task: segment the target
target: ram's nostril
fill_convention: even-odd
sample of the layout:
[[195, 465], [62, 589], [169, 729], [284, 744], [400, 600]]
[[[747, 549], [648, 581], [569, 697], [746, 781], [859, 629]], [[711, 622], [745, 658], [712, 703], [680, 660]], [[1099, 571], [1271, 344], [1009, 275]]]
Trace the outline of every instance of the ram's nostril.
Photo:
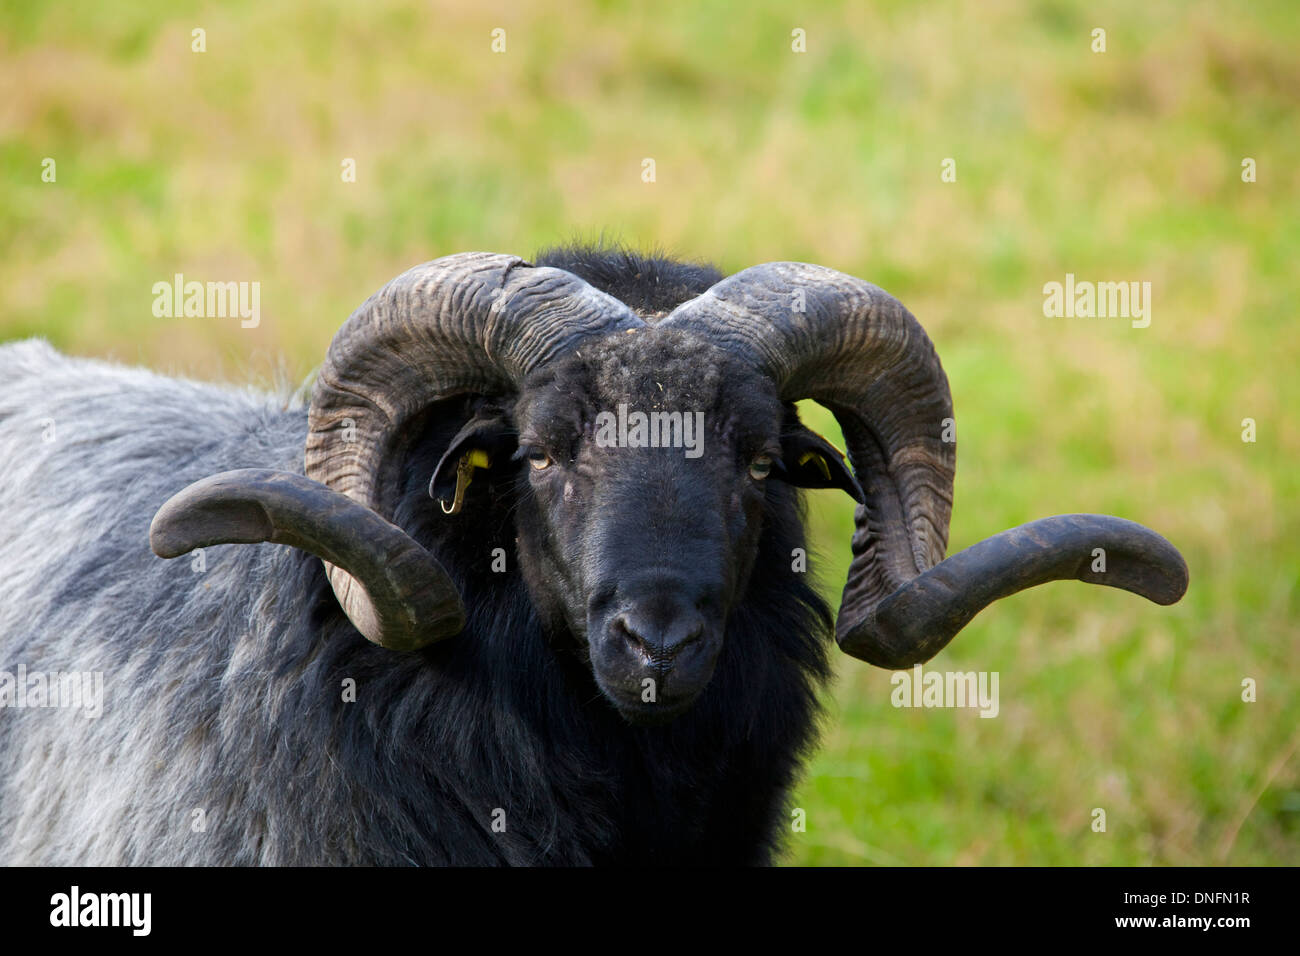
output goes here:
[[660, 622], [638, 615], [634, 610], [617, 615], [609, 624], [609, 633], [613, 639], [623, 642], [647, 662], [660, 666], [666, 666], [683, 650], [703, 637], [706, 629], [705, 619], [697, 614], [682, 614]]
[[646, 658], [651, 657], [651, 652], [642, 636], [632, 627], [626, 616], [620, 615], [612, 623], [612, 628], [616, 635], [623, 640], [636, 651]]

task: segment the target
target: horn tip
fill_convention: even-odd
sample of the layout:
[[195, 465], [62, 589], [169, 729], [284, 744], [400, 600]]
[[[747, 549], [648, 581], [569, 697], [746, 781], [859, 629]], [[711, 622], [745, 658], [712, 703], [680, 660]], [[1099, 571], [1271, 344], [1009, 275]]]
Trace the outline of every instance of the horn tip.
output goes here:
[[158, 510], [151, 523], [149, 533], [150, 548], [156, 556], [166, 559], [176, 558], [192, 550], [192, 545], [188, 545], [177, 523], [176, 517], [170, 501]]
[[1190, 583], [1189, 569], [1181, 554], [1170, 544], [1171, 555], [1162, 566], [1159, 585], [1149, 597], [1153, 602], [1163, 606], [1176, 605], [1185, 595]]

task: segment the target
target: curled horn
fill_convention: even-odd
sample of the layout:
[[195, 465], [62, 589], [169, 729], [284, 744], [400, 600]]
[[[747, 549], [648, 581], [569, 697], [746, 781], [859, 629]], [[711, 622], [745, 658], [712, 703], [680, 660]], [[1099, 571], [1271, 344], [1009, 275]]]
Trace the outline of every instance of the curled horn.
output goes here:
[[[1163, 605], [1178, 601], [1186, 589], [1189, 574], [1180, 553], [1162, 537], [1141, 525], [1106, 515], [1071, 515], [1042, 519], [998, 534], [944, 560], [952, 501], [956, 443], [942, 440], [954, 412], [947, 380], [932, 344], [919, 323], [896, 299], [871, 284], [817, 265], [781, 262], [752, 267], [723, 280], [702, 295], [678, 307], [662, 324], [700, 332], [744, 356], [776, 381], [783, 400], [813, 399], [831, 410], [839, 422], [866, 502], [856, 509], [851, 564], [836, 625], [836, 640], [846, 653], [881, 667], [902, 668], [932, 658], [982, 609], [997, 599], [1048, 581], [1074, 579], [1126, 589]], [[1091, 572], [1094, 548], [1105, 549], [1108, 571]]]
[[398, 635], [455, 634], [465, 625], [464, 607], [447, 574], [428, 551], [394, 525], [345, 496], [303, 476], [270, 470], [245, 469], [221, 473], [194, 483], [167, 501], [155, 516], [150, 530], [151, 547], [159, 556], [169, 558], [215, 544], [268, 542], [288, 545], [310, 552], [344, 571], [352, 581], [364, 581], [364, 592], [355, 606], [353, 622], [362, 633], [385, 635], [384, 647], [409, 650], [419, 644], [400, 640]]
[[394, 279], [358, 308], [334, 337], [315, 384], [309, 413], [303, 475], [244, 470], [213, 476], [184, 489], [160, 509], [151, 528], [151, 545], [158, 555], [171, 558], [205, 544], [269, 541], [300, 547], [322, 558], [337, 600], [353, 624], [367, 639], [391, 649], [410, 650], [453, 635], [464, 627], [464, 610], [452, 579], [430, 554], [390, 520], [411, 420], [432, 402], [457, 394], [513, 391], [527, 374], [588, 336], [644, 324], [624, 305], [563, 270], [533, 267], [517, 257], [467, 252], [421, 265]]

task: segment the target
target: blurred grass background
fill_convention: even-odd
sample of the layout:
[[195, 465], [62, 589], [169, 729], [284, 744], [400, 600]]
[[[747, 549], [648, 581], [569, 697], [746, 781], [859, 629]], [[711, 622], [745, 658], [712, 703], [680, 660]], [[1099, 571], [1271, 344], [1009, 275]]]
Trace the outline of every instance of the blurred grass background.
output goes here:
[[[1024, 520], [1067, 511], [1105, 511], [1143, 521], [1175, 541], [1190, 563], [1193, 585], [1182, 604], [1163, 610], [1123, 592], [1057, 583], [1004, 601], [977, 618], [932, 666], [1000, 672], [1001, 714], [892, 708], [888, 673], [839, 657], [823, 743], [792, 801], [807, 812], [807, 831], [790, 835], [787, 860], [801, 864], [1294, 864], [1300, 862], [1297, 453], [1300, 449], [1296, 258], [1300, 251], [1300, 22], [1293, 2], [826, 3], [790, 10], [783, 4], [569, 2], [554, 10], [538, 3], [146, 2], [16, 2], [0, 7], [0, 340], [40, 334], [64, 349], [211, 379], [303, 379], [352, 308], [390, 277], [418, 262], [470, 248], [526, 254], [556, 240], [600, 235], [714, 261], [728, 272], [774, 258], [814, 261], [873, 280], [900, 297], [928, 328], [948, 371], [958, 416], [959, 465], [950, 552]], [[1151, 281], [1154, 321], [1141, 331], [1122, 319], [1045, 319], [1041, 287], [1069, 271], [1082, 279]], [[262, 322], [253, 330], [232, 319], [154, 319], [151, 286], [179, 272], [191, 279], [260, 281]], [[848, 500], [817, 492], [810, 506], [826, 591], [838, 600], [852, 520]], [[1257, 160], [1258, 182], [1241, 181], [1242, 158]], [[56, 159], [57, 182], [40, 181], [43, 158]], [[1107, 810], [1107, 832], [1092, 832], [1092, 808]], [[957, 182], [941, 182], [941, 161], [956, 159]], [[192, 29], [205, 29], [207, 53], [191, 52]], [[806, 30], [807, 53], [792, 53], [792, 29]], [[1093, 28], [1106, 29], [1106, 53], [1091, 52]], [[506, 29], [506, 52], [490, 51], [493, 28]], [[813, 424], [834, 436], [833, 420], [812, 407]], [[1241, 701], [1245, 677], [1258, 681], [1258, 701]], [[1245, 417], [1257, 421], [1258, 442], [1241, 441]], [[340, 180], [345, 157], [356, 159], [357, 182]], [[645, 157], [656, 160], [656, 182], [640, 178]]]

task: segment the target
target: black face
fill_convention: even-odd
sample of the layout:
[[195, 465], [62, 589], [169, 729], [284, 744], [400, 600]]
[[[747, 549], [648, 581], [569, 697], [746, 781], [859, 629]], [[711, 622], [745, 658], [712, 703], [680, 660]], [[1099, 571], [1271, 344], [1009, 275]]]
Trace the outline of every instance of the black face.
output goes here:
[[703, 340], [667, 329], [646, 328], [585, 345], [528, 380], [513, 411], [522, 474], [517, 519], [521, 568], [537, 606], [551, 629], [572, 635], [586, 647], [596, 684], [623, 715], [636, 723], [663, 722], [688, 709], [708, 683], [721, 648], [729, 609], [743, 592], [757, 552], [768, 480], [785, 479], [801, 484], [853, 486], [832, 447], [798, 425], [793, 409], [779, 401], [774, 383]]

